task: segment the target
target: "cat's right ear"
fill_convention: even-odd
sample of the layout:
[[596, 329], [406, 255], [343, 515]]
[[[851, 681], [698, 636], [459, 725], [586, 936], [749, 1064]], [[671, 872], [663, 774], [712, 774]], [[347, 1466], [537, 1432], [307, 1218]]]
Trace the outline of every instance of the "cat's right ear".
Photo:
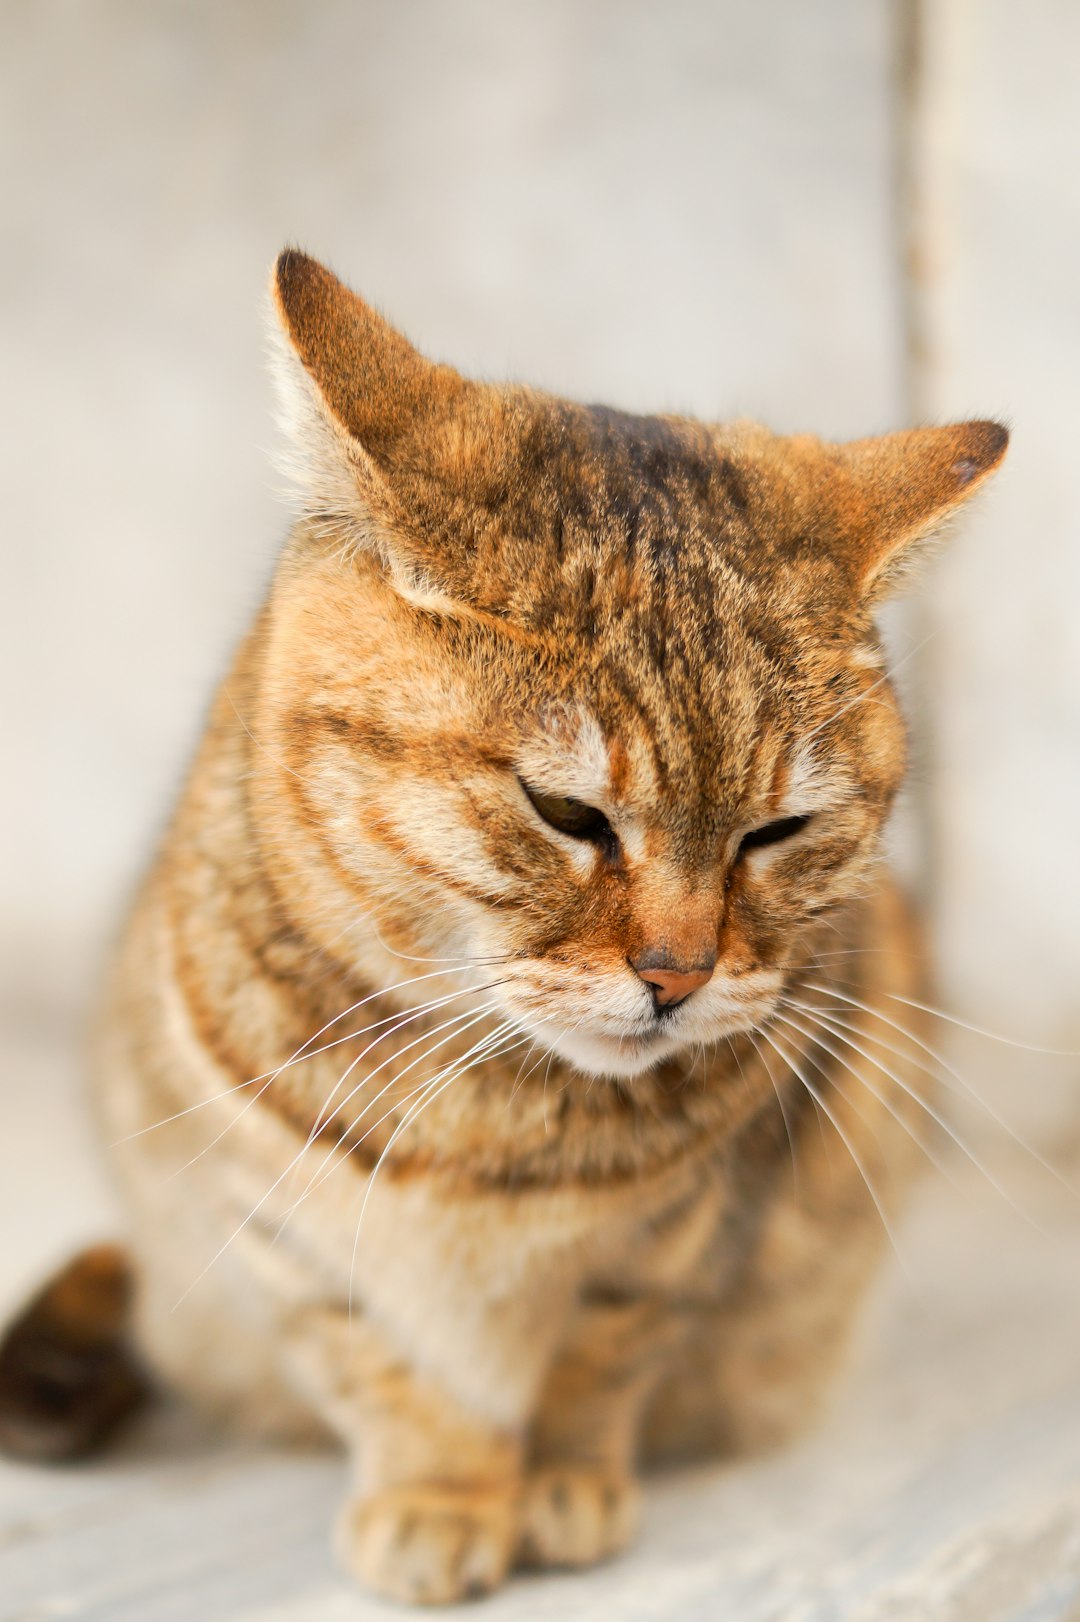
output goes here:
[[406, 339], [322, 265], [294, 248], [281, 253], [271, 275], [271, 294], [277, 317], [275, 368], [281, 424], [287, 440], [283, 466], [295, 490], [302, 517], [396, 563], [391, 537], [398, 533], [403, 518], [395, 493], [395, 471], [415, 464], [417, 444], [458, 409], [469, 386], [453, 369], [428, 362]]

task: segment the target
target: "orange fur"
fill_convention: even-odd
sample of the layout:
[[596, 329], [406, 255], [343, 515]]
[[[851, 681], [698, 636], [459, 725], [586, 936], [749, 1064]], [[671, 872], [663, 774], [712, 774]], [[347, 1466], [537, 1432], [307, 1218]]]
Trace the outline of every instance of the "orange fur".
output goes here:
[[[639, 418], [467, 380], [429, 363], [324, 268], [290, 251], [275, 267], [284, 396], [301, 512], [263, 610], [222, 687], [177, 812], [130, 921], [102, 1025], [97, 1094], [109, 1137], [141, 1133], [119, 1155], [139, 1271], [139, 1342], [156, 1370], [237, 1421], [301, 1430], [317, 1416], [353, 1451], [358, 1479], [338, 1537], [359, 1578], [393, 1597], [443, 1602], [496, 1585], [516, 1561], [577, 1565], [612, 1554], [631, 1536], [640, 1458], [767, 1443], [807, 1418], [828, 1381], [909, 1171], [919, 1078], [915, 1054], [888, 1077], [785, 1002], [810, 977], [868, 1004], [911, 985], [909, 927], [876, 853], [904, 769], [904, 727], [880, 661], [871, 607], [916, 546], [1000, 461], [1006, 435], [992, 423], [919, 430], [844, 446], [674, 418]], [[603, 837], [580, 838], [547, 824], [526, 790], [598, 815]], [[661, 1008], [631, 959], [676, 975], [712, 973], [684, 1002]]]

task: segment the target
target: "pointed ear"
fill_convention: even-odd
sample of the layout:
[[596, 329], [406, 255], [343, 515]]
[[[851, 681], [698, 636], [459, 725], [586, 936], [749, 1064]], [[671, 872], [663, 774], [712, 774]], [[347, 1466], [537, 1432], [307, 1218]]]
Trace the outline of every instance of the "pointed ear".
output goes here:
[[302, 516], [349, 530], [354, 539], [385, 555], [387, 521], [392, 522], [396, 506], [393, 490], [395, 469], [409, 465], [421, 436], [429, 436], [460, 404], [470, 386], [450, 368], [429, 363], [407, 340], [322, 265], [297, 250], [288, 248], [278, 258], [271, 276], [271, 294], [279, 325], [275, 370], [282, 424], [289, 444], [285, 467], [298, 492]]
[[878, 601], [896, 587], [901, 576], [948, 519], [972, 496], [1002, 461], [1009, 441], [1008, 430], [994, 421], [971, 421], [962, 424], [900, 432], [835, 446], [837, 476], [830, 480], [839, 541], [865, 598]]

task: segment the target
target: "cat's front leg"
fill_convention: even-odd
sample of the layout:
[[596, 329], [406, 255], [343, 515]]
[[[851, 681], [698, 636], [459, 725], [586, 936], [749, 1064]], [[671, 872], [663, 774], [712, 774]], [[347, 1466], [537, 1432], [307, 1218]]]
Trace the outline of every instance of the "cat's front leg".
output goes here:
[[643, 1412], [663, 1372], [670, 1347], [681, 1333], [679, 1321], [664, 1300], [651, 1296], [622, 1300], [595, 1300], [582, 1303], [568, 1338], [550, 1372], [533, 1425], [522, 1509], [521, 1557], [525, 1563], [548, 1566], [585, 1566], [610, 1557], [629, 1544], [637, 1525], [640, 1497], [635, 1468]]
[[309, 1309], [292, 1321], [289, 1337], [289, 1359], [295, 1378], [349, 1448], [355, 1467], [355, 1493], [342, 1510], [337, 1529], [337, 1546], [346, 1568], [367, 1587], [400, 1602], [440, 1604], [486, 1593], [505, 1580], [519, 1543], [523, 1448], [520, 1431], [489, 1422], [450, 1395], [440, 1383], [413, 1370], [371, 1323], [336, 1309]]

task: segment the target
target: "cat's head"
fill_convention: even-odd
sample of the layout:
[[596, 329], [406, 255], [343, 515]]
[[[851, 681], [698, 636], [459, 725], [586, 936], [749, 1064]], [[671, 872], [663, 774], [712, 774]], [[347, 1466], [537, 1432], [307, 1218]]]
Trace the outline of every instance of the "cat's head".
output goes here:
[[[841, 445], [775, 436], [755, 424], [712, 425], [584, 407], [521, 388], [477, 384], [430, 362], [320, 265], [294, 251], [277, 263], [272, 284], [283, 336], [283, 397], [302, 518], [276, 580], [266, 624], [257, 717], [260, 766], [285, 810], [266, 820], [284, 886], [339, 953], [352, 921], [405, 955], [469, 960], [501, 1009], [566, 1058], [595, 1074], [630, 1075], [675, 1052], [756, 1024], [768, 1014], [808, 930], [863, 887], [904, 768], [904, 732], [871, 614], [914, 553], [1002, 459], [1008, 435], [991, 421], [919, 430]], [[369, 932], [357, 928], [358, 956], [371, 952]]]

